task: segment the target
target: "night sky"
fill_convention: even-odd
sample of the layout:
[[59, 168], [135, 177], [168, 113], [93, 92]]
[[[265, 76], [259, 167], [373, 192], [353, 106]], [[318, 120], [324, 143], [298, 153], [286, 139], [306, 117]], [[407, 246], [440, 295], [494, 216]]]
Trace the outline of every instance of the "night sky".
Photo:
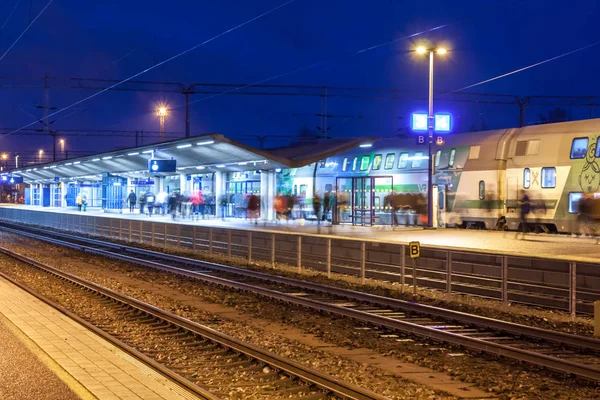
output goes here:
[[[268, 84], [391, 89], [413, 92], [405, 95], [413, 101], [392, 99], [388, 97], [334, 97], [334, 88], [327, 102], [331, 137], [371, 135], [386, 137], [405, 132], [411, 111], [425, 110], [428, 78], [428, 60], [409, 51], [424, 41], [449, 47], [448, 56], [436, 58], [435, 92], [446, 93], [599, 41], [597, 0], [554, 1], [532, 0], [437, 0], [419, 1], [297, 0], [280, 9], [136, 78], [137, 80], [183, 83], [252, 83], [318, 63], [326, 63], [269, 81]], [[228, 0], [208, 1], [105, 0], [101, 2], [55, 0], [0, 63], [2, 92], [1, 125], [3, 132], [29, 124], [42, 116], [43, 76], [50, 75], [50, 106], [60, 109], [94, 93], [90, 90], [59, 88], [78, 84], [69, 77], [122, 80], [279, 5], [285, 1], [257, 0], [250, 2]], [[166, 132], [184, 132], [183, 94], [118, 91], [105, 93], [51, 119], [59, 137], [65, 137], [70, 156], [134, 146], [134, 138], [93, 136], [100, 130], [157, 132], [158, 120], [154, 113], [156, 103], [165, 102], [174, 108], [166, 123]], [[255, 145], [254, 136], [294, 136], [304, 127], [314, 132], [320, 124], [321, 98], [297, 96], [221, 95], [191, 105], [191, 133], [219, 132]], [[596, 78], [600, 65], [600, 45], [514, 75], [472, 89], [468, 92], [521, 95], [588, 96], [600, 94], [600, 81]], [[453, 113], [457, 129], [513, 127], [518, 123], [518, 106], [447, 102], [448, 96], [437, 96], [435, 109]], [[0, 50], [3, 54], [46, 4], [47, 0], [7, 0], [0, 12], [0, 23], [4, 23], [16, 2], [20, 2], [0, 34]], [[48, 154], [52, 148], [51, 139], [28, 130], [1, 137], [0, 150], [30, 158], [42, 147]], [[401, 40], [356, 55], [359, 50], [445, 24], [449, 26], [406, 40]], [[572, 119], [590, 118], [590, 107], [568, 107]], [[536, 123], [548, 109], [538, 107], [528, 109], [526, 123]], [[174, 88], [178, 86], [136, 85], [146, 89]], [[267, 138], [268, 147], [289, 142]], [[357, 91], [351, 93], [372, 96], [374, 92]], [[28, 129], [42, 129], [41, 122]], [[192, 101], [206, 97], [194, 94]], [[285, 91], [299, 93], [299, 88]], [[15, 88], [34, 85], [38, 88]]]

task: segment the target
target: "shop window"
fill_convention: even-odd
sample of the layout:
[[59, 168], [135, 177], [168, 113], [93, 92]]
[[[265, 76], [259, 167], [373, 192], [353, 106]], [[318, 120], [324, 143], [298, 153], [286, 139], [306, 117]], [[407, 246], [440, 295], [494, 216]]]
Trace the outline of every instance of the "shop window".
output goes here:
[[347, 157], [343, 159], [343, 163], [342, 170], [344, 172], [346, 172], [347, 169], [348, 159]]
[[440, 162], [441, 154], [441, 150], [437, 150], [436, 152], [435, 159], [435, 167], [438, 167]]
[[358, 162], [358, 158], [357, 156], [353, 158], [352, 171], [356, 171], [357, 166]]
[[570, 158], [573, 159], [581, 159], [585, 158], [587, 150], [588, 144], [588, 137], [584, 138], [577, 138], [573, 139], [571, 147]]
[[399, 169], [403, 169], [407, 167], [408, 161], [408, 153], [406, 152], [402, 152], [404, 153], [400, 153], [399, 159], [398, 166]]
[[415, 152], [411, 163], [411, 168], [419, 168], [423, 159], [423, 152]]
[[525, 189], [529, 189], [530, 187], [530, 170], [529, 168], [525, 168], [523, 174], [523, 186]]
[[384, 168], [387, 170], [392, 169], [394, 165], [395, 159], [395, 153], [388, 153], [386, 156]]
[[556, 168], [554, 167], [544, 167], [546, 168], [542, 168], [541, 177], [541, 184], [542, 188], [555, 188], [556, 184]]
[[485, 198], [485, 183], [482, 179], [480, 182], [479, 180], [479, 200], [484, 200]]
[[360, 168], [361, 171], [367, 171], [370, 165], [370, 158], [372, 158], [368, 155], [364, 155], [361, 159]]
[[449, 167], [453, 167], [454, 165], [456, 150], [455, 148], [452, 148], [450, 152], [449, 161]]
[[380, 154], [376, 154], [373, 161], [373, 170], [379, 170], [381, 167], [382, 159], [382, 155]]
[[569, 198], [568, 209], [569, 213], [578, 213], [579, 211], [579, 202], [583, 196], [583, 192], [573, 192], [569, 193]]

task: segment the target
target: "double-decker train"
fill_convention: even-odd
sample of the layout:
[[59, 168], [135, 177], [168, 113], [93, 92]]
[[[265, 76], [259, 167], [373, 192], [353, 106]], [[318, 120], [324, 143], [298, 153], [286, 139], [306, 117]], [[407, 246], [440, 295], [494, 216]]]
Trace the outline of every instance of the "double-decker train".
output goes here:
[[[553, 232], [572, 232], [577, 229], [578, 205], [583, 196], [600, 197], [600, 118], [526, 127], [447, 135], [442, 145], [434, 144], [433, 153], [434, 170], [433, 183], [439, 187], [436, 208], [441, 226], [449, 225], [465, 227], [494, 228], [500, 225], [510, 229], [520, 229], [519, 201], [526, 193], [534, 207], [531, 218], [539, 226]], [[305, 197], [305, 209], [309, 210], [314, 188], [321, 197], [326, 191], [335, 194], [337, 207], [330, 216], [337, 222], [364, 225], [391, 224], [392, 207], [384, 200], [392, 191], [396, 193], [426, 194], [428, 179], [428, 146], [411, 139], [381, 139], [367, 147], [361, 147], [302, 168], [283, 170], [278, 174], [278, 190]], [[409, 212], [404, 218], [413, 222], [417, 219]]]

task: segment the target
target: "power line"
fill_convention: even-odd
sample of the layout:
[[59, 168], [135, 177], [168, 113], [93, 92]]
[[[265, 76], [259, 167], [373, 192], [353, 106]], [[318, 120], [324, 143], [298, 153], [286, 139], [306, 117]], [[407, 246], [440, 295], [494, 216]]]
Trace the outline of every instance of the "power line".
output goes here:
[[[246, 21], [220, 33], [206, 40], [205, 41], [179, 53], [139, 72], [94, 94], [84, 98], [62, 109], [55, 112], [48, 116], [49, 117], [53, 116], [100, 95], [105, 92], [156, 68], [184, 55], [200, 47], [217, 39], [242, 27], [282, 8], [295, 1], [296, 0], [288, 0], [282, 4]], [[35, 121], [2, 136], [5, 137], [24, 129], [37, 123], [39, 121]], [[51, 0], [46, 7], [53, 1]], [[35, 18], [32, 22], [35, 22]]]
[[29, 29], [44, 12], [50, 5], [54, 0], [50, 0], [46, 5], [29, 24], [25, 29], [17, 38], [13, 43], [5, 52], [1, 57], [0, 55], [0, 62], [16, 44], [21, 38]]
[[600, 44], [600, 40], [596, 42], [588, 45], [548, 59], [530, 65], [495, 77], [490, 79], [485, 80], [453, 91], [445, 94], [454, 93], [490, 82], [524, 71], [535, 67], [578, 52]]

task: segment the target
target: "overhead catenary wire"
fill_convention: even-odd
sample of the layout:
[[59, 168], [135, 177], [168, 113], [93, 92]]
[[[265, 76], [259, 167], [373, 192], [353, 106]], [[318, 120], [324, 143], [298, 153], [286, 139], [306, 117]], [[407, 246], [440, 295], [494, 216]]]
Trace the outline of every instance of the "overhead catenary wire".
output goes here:
[[[246, 21], [224, 31], [206, 40], [179, 53], [149, 67], [100, 91], [77, 101], [68, 106], [67, 106], [48, 115], [48, 117], [52, 117], [86, 101], [98, 96], [107, 91], [137, 77], [163, 65], [190, 52], [242, 27], [270, 14], [294, 2], [296, 0], [288, 0], [283, 3]], [[2, 137], [8, 136], [33, 125], [39, 122], [37, 120], [6, 134], [2, 135]], [[38, 15], [27, 28], [28, 29], [31, 25], [41, 14]], [[51, 0], [44, 9], [50, 4], [53, 0]]]
[[36, 21], [44, 12], [51, 4], [54, 0], [49, 0], [49, 1], [46, 5], [36, 16], [28, 25], [23, 31], [15, 40], [7, 50], [0, 57], [0, 61], [5, 58], [5, 57], [10, 51], [18, 42], [31, 27]]
[[451, 94], [455, 93], [474, 87], [478, 86], [521, 72], [547, 63], [567, 56], [592, 47], [600, 44], [600, 40], [596, 42], [568, 52], [547, 59], [515, 70], [498, 76], [475, 83], [461, 88], [444, 94]]
[[16, 10], [18, 6], [22, 0], [17, 0], [11, 11], [5, 20], [3, 24], [0, 28], [0, 35], [4, 30], [4, 29], [8, 22], [11, 18], [13, 14]]

